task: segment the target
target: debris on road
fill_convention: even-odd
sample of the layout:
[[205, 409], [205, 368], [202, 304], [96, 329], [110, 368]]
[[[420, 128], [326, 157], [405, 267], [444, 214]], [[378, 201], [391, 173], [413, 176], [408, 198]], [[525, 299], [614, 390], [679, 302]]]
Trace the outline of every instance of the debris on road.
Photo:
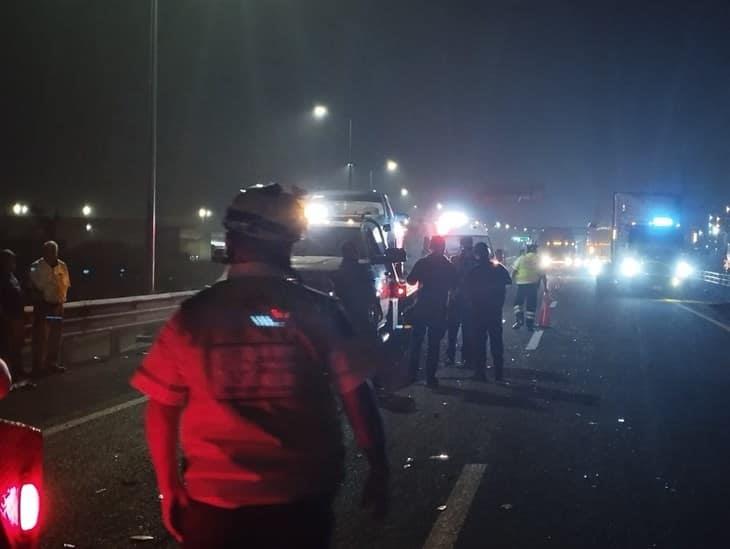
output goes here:
[[132, 535], [134, 536], [130, 536], [130, 540], [134, 542], [145, 542], [154, 541], [154, 536], [146, 535]]
[[95, 494], [99, 494], [103, 493], [107, 491], [107, 488], [100, 488], [95, 491]]
[[438, 512], [439, 511], [443, 511], [446, 510], [447, 506], [448, 505], [441, 505], [437, 507]]

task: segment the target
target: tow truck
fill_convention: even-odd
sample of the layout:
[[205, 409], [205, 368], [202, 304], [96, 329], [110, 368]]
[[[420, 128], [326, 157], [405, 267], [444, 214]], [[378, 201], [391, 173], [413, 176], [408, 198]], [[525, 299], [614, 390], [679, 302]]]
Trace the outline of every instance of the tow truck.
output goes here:
[[378, 331], [385, 340], [396, 331], [404, 328], [401, 322], [403, 310], [412, 298], [415, 290], [406, 284], [403, 269], [406, 256], [404, 249], [390, 246], [384, 228], [378, 220], [366, 215], [333, 214], [326, 203], [315, 198], [307, 203], [305, 210], [309, 225], [302, 239], [293, 246], [292, 265], [306, 284], [316, 289], [329, 293], [333, 293], [332, 276], [342, 263], [341, 250], [344, 243], [350, 240], [356, 244], [360, 253], [360, 262], [369, 265], [375, 277], [376, 294], [380, 302], [383, 316], [378, 323]]
[[[33, 549], [39, 546], [40, 540], [41, 497], [43, 481], [42, 433], [38, 429], [16, 422], [0, 419], [0, 549]], [[5, 363], [0, 359], [0, 399], [6, 391], [2, 389], [7, 385], [9, 391], [10, 379]]]
[[614, 194], [611, 251], [610, 260], [597, 278], [597, 289], [601, 294], [616, 289], [643, 291], [675, 292], [690, 284], [693, 279], [696, 270], [686, 253], [683, 230], [679, 221], [680, 209], [680, 199], [674, 195], [618, 192]]

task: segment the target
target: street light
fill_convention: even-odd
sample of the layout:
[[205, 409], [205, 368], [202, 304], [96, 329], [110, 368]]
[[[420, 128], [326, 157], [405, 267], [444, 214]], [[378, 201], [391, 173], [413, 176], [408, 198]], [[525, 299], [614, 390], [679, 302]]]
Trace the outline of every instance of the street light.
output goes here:
[[212, 217], [212, 211], [208, 209], [204, 208], [200, 208], [198, 211], [198, 215], [201, 220], [204, 220], [209, 218]]
[[318, 104], [313, 107], [312, 112], [312, 116], [317, 120], [321, 120], [327, 117], [329, 113], [328, 108], [324, 105]]
[[401, 188], [400, 195], [405, 198], [406, 197], [409, 195], [409, 192], [407, 188]]
[[17, 202], [13, 205], [12, 210], [13, 214], [17, 216], [20, 216], [27, 215], [29, 208], [26, 204]]
[[500, 229], [502, 225], [501, 226], [501, 222], [497, 221], [495, 224], [495, 228], [498, 229]]
[[92, 207], [88, 204], [86, 204], [82, 206], [81, 212], [84, 217], [89, 217], [92, 213]]
[[88, 222], [85, 226], [85, 228], [87, 232], [91, 232], [93, 228], [91, 224], [89, 223]]
[[393, 160], [389, 159], [388, 159], [386, 163], [386, 169], [389, 173], [393, 173], [397, 171], [399, 166], [397, 162]]
[[436, 208], [437, 206], [437, 210], [441, 210], [443, 209], [443, 205], [441, 203], [437, 203]]

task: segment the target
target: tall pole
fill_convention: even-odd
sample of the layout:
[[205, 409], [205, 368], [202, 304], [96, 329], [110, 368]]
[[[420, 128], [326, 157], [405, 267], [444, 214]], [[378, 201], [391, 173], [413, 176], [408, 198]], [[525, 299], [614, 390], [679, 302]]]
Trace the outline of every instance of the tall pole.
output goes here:
[[352, 191], [353, 183], [353, 168], [352, 151], [353, 131], [353, 127], [352, 118], [349, 118], [348, 123], [348, 189]]
[[373, 190], [374, 188], [374, 183], [373, 179], [374, 179], [373, 169], [370, 169], [369, 174], [369, 184], [370, 190]]
[[156, 289], [156, 255], [157, 179], [157, 112], [158, 60], [158, 0], [151, 0], [150, 7], [150, 90], [151, 112], [151, 160], [147, 210], [147, 230], [148, 288], [150, 293], [154, 293]]

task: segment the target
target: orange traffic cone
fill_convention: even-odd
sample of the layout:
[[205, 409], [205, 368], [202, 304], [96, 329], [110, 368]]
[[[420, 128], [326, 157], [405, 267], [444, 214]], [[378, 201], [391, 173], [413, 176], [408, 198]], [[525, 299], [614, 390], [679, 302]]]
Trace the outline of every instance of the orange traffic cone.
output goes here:
[[538, 321], [539, 328], [550, 328], [550, 307], [552, 300], [549, 292], [545, 290], [542, 297], [542, 303]]

